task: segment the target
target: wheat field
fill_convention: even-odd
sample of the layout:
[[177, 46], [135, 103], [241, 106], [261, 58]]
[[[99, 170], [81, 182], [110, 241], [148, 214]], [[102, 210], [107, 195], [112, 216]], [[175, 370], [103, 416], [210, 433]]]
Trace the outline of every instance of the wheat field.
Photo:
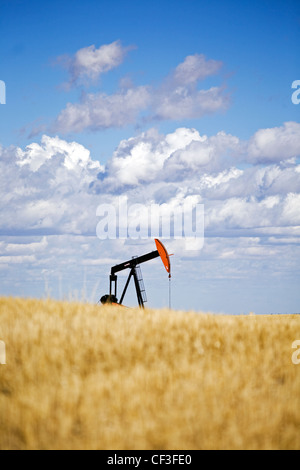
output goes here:
[[300, 337], [300, 315], [241, 316], [162, 310], [145, 310], [64, 302], [0, 298], [0, 338], [5, 344], [6, 364], [0, 365], [0, 449], [35, 450], [41, 449], [160, 450], [231, 449], [300, 449], [300, 366], [292, 362], [292, 343]]

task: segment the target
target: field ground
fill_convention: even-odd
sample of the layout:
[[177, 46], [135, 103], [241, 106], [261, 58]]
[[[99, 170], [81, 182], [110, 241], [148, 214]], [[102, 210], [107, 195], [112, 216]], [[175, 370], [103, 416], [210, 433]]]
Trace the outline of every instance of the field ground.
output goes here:
[[292, 362], [292, 343], [300, 337], [300, 315], [236, 316], [162, 310], [145, 310], [98, 306], [77, 303], [1, 298], [0, 303], [0, 340], [5, 341], [6, 365], [0, 365], [0, 449], [99, 449], [122, 450], [263, 449], [300, 449], [300, 366]]

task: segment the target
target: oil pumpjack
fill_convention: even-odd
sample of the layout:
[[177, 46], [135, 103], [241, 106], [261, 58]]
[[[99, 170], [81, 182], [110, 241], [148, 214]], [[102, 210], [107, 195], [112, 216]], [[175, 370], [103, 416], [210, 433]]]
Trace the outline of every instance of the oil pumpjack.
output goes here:
[[[104, 295], [100, 300], [102, 304], [107, 304], [122, 305], [131, 277], [134, 281], [138, 303], [140, 308], [144, 308], [144, 305], [147, 300], [146, 294], [141, 271], [140, 264], [144, 263], [153, 259], [160, 257], [169, 275], [169, 280], [171, 280], [171, 270], [169, 254], [160, 240], [156, 239], [155, 238], [156, 250], [141, 256], [131, 258], [132, 259], [112, 267], [109, 279], [109, 284], [110, 286], [108, 295]], [[117, 273], [127, 269], [130, 269], [129, 275], [124, 288], [119, 303], [117, 297]]]

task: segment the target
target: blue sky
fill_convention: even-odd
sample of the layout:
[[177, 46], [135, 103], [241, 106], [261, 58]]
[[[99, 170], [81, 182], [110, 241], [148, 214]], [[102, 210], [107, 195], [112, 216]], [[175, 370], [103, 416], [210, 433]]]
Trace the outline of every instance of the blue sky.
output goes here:
[[[200, 53], [224, 63], [222, 75], [216, 80], [225, 82], [232, 97], [232, 105], [226, 113], [199, 121], [188, 120], [188, 126], [200, 125], [204, 133], [213, 133], [217, 126], [242, 138], [248, 138], [259, 128], [279, 125], [284, 121], [297, 119], [299, 111], [290, 101], [291, 84], [299, 69], [296, 46], [299, 40], [299, 22], [300, 8], [297, 1], [264, 1], [260, 2], [214, 1], [207, 2], [195, 1], [108, 2], [100, 1], [63, 1], [27, 2], [11, 1], [1, 1], [1, 67], [2, 78], [7, 84], [8, 105], [1, 112], [5, 126], [1, 132], [5, 145], [18, 142], [26, 145], [30, 141], [26, 138], [30, 133], [30, 122], [51, 122], [68, 101], [76, 100], [82, 90], [73, 90], [65, 94], [59, 88], [66, 78], [66, 73], [61, 67], [52, 65], [63, 54], [73, 55], [79, 49], [93, 44], [97, 47], [120, 40], [124, 46], [134, 46], [119, 68], [101, 78], [101, 88], [109, 93], [115, 90], [121, 77], [128, 74], [136, 85], [159, 82], [188, 55]], [[103, 141], [108, 142], [108, 157], [116, 145], [114, 134], [107, 132], [108, 135], [81, 135], [81, 142], [89, 143], [102, 152]], [[174, 123], [160, 123], [163, 129], [172, 130]], [[123, 131], [120, 136], [129, 136], [129, 130]]]
[[[300, 4], [296, 1], [115, 1], [0, 1], [0, 79], [6, 83], [6, 105], [0, 105], [0, 133], [2, 185], [0, 259], [1, 295], [41, 296], [47, 290], [57, 298], [85, 288], [90, 293], [105, 294], [110, 263], [152, 248], [151, 241], [121, 244], [120, 240], [101, 242], [95, 235], [97, 220], [95, 208], [103, 202], [113, 202], [123, 194], [133, 203], [149, 204], [153, 200], [171, 204], [190, 197], [205, 205], [206, 229], [204, 249], [194, 254], [184, 253], [180, 244], [169, 243], [175, 253], [173, 308], [187, 308], [238, 313], [253, 311], [260, 313], [299, 311], [300, 177], [299, 106], [292, 103], [292, 81], [299, 79]], [[161, 295], [157, 278], [163, 274], [155, 265], [144, 267], [150, 307], [167, 303], [167, 287]]]

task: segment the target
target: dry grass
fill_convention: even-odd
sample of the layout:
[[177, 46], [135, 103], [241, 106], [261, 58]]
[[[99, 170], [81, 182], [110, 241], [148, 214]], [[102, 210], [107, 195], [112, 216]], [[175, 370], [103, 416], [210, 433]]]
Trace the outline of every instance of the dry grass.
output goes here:
[[300, 449], [300, 366], [292, 363], [292, 342], [300, 337], [300, 316], [226, 316], [178, 312], [141, 310], [93, 306], [86, 304], [0, 298], [0, 339], [6, 343], [6, 365], [0, 365], [0, 449], [149, 449], [153, 450], [200, 449]]

